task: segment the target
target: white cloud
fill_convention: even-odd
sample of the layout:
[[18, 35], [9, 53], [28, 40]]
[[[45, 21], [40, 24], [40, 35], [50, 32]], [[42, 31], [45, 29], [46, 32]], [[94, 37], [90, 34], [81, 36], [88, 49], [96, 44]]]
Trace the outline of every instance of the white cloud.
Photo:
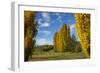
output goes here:
[[42, 18], [38, 19], [38, 24], [41, 24], [42, 23], [42, 19], [40, 19]]
[[58, 16], [57, 20], [61, 20], [61, 16]]
[[50, 19], [49, 13], [45, 12], [43, 12], [42, 15], [43, 18], [46, 19]]
[[61, 15], [60, 17], [59, 15], [57, 20], [62, 23]]
[[44, 45], [49, 44], [50, 46], [51, 42], [49, 40], [42, 38], [38, 38], [40, 39], [36, 39], [36, 45]]
[[50, 25], [50, 23], [46, 22], [42, 23], [41, 23], [39, 27], [49, 27]]
[[59, 15], [59, 13], [54, 13], [55, 15]]
[[50, 35], [51, 32], [49, 31], [44, 30], [46, 31], [40, 31], [37, 33], [43, 33], [45, 35]]
[[[49, 27], [50, 25], [49, 21], [50, 23], [50, 20], [45, 20], [41, 18], [39, 19], [38, 20], [39, 27]], [[43, 23], [43, 21], [44, 21], [44, 22]]]
[[49, 13], [45, 12], [43, 12], [42, 14], [41, 12], [42, 18], [38, 19], [39, 28], [40, 27], [49, 27], [50, 25], [50, 17]]
[[42, 15], [43, 17], [47, 17], [48, 15], [48, 13], [47, 12], [43, 12]]
[[58, 13], [55, 14], [57, 17], [56, 21], [57, 20], [62, 23], [62, 19], [61, 15], [63, 14]]

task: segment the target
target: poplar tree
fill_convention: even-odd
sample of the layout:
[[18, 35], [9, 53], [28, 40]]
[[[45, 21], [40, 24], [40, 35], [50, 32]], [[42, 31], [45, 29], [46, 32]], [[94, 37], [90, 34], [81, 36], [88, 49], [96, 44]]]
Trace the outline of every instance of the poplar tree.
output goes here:
[[76, 25], [75, 23], [75, 28], [77, 32], [78, 36], [80, 40], [81, 46], [82, 44], [82, 49], [88, 59], [90, 56], [90, 14], [86, 14], [82, 13], [84, 14], [80, 13], [76, 13], [75, 15]]
[[60, 30], [58, 31], [60, 32], [56, 32], [54, 35], [54, 47], [57, 52], [63, 52], [67, 50], [68, 51], [69, 50], [70, 42], [70, 27], [65, 24], [64, 24]]
[[32, 49], [34, 48], [35, 44], [35, 37], [37, 33], [37, 25], [38, 25], [36, 21], [35, 20], [35, 12], [31, 11], [24, 11], [24, 60], [27, 61], [28, 61], [29, 58], [32, 54]]

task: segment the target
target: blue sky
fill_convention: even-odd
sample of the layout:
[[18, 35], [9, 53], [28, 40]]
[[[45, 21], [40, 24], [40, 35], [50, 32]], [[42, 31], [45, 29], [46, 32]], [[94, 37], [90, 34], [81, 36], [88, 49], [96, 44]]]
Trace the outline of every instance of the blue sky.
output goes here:
[[74, 14], [72, 13], [67, 13], [53, 12], [36, 12], [36, 14], [35, 18], [39, 25], [37, 37], [36, 35], [36, 45], [41, 45], [50, 44], [48, 45], [53, 44], [53, 36], [55, 32], [59, 31], [59, 27], [60, 29], [64, 24], [69, 25], [70, 25], [70, 29], [71, 35], [74, 34], [75, 34], [74, 26], [75, 22]]

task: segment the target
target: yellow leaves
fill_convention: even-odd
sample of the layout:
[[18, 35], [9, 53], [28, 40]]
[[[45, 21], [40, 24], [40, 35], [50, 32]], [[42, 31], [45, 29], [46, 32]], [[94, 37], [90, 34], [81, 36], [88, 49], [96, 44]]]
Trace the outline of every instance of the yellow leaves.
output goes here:
[[75, 14], [75, 19], [76, 21], [75, 28], [79, 37], [81, 45], [82, 45], [83, 51], [85, 54], [87, 58], [88, 56], [89, 58], [90, 54], [88, 51], [90, 48], [90, 14], [86, 14], [79, 13]]
[[35, 12], [31, 11], [24, 11], [24, 20], [25, 28], [30, 27], [28, 28], [32, 29], [34, 21], [34, 18]]
[[31, 21], [33, 17], [31, 16], [34, 16], [34, 12], [32, 11], [24, 11], [24, 18], [27, 20]]
[[62, 52], [66, 50], [68, 48], [66, 47], [70, 45], [68, 45], [70, 41], [69, 42], [70, 38], [70, 27], [65, 24], [64, 24], [62, 28], [61, 27], [60, 31], [55, 33], [54, 36], [54, 47], [57, 52]]
[[[29, 57], [30, 56], [31, 56], [32, 51], [34, 45], [35, 45], [34, 41], [35, 43], [35, 40], [32, 40], [35, 36], [36, 31], [37, 33], [36, 29], [36, 25], [34, 25], [34, 21], [35, 23], [34, 19], [35, 15], [34, 17], [35, 13], [32, 11], [24, 11], [24, 52], [25, 56], [24, 54], [24, 60], [27, 61], [28, 61]], [[33, 33], [33, 31], [34, 31], [34, 32]]]

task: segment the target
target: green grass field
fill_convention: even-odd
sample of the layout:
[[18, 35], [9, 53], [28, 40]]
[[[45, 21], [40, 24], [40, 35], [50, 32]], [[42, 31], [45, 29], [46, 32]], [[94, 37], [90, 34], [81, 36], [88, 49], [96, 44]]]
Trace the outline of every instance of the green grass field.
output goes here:
[[69, 60], [72, 59], [70, 60], [74, 59], [72, 60], [77, 59], [85, 59], [85, 57], [83, 53], [81, 52], [56, 52], [53, 50], [48, 51], [46, 52], [37, 50], [33, 52], [32, 57], [28, 60], [31, 61], [37, 61], [50, 60]]

